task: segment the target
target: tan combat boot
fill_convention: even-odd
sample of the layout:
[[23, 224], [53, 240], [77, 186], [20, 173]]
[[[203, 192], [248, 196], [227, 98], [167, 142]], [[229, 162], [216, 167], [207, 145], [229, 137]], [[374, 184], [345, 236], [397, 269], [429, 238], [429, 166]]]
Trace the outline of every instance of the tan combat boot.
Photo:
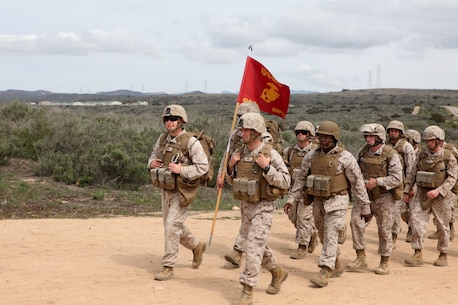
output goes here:
[[290, 258], [295, 259], [302, 259], [306, 257], [307, 255], [307, 247], [308, 246], [299, 244], [297, 249], [296, 249], [290, 254]]
[[206, 248], [206, 243], [204, 242], [199, 242], [199, 244], [192, 250], [193, 252], [193, 256], [192, 267], [194, 268], [198, 268], [202, 262], [203, 258], [203, 253], [205, 252]]
[[333, 278], [340, 276], [344, 271], [344, 269], [343, 265], [337, 256], [335, 263], [335, 266], [331, 273], [330, 277]]
[[243, 284], [243, 287], [240, 298], [231, 303], [233, 305], [253, 305], [253, 287], [245, 284]]
[[356, 258], [353, 262], [348, 264], [347, 266], [347, 270], [350, 271], [356, 272], [360, 271], [364, 271], [367, 269], [367, 265], [365, 251], [364, 249], [360, 250], [356, 250], [357, 257]]
[[422, 254], [421, 249], [415, 249], [415, 251], [414, 255], [410, 258], [405, 259], [405, 264], [408, 266], [413, 267], [423, 265], [423, 258]]
[[316, 247], [318, 244], [318, 234], [315, 230], [312, 234], [308, 247], [308, 253], [313, 253], [316, 248]]
[[227, 254], [224, 256], [226, 261], [230, 262], [233, 266], [238, 267], [240, 267], [241, 263], [242, 256], [242, 252], [234, 249], [231, 253]]
[[389, 256], [381, 256], [381, 258], [380, 263], [378, 267], [375, 271], [375, 273], [381, 275], [385, 275], [389, 274], [389, 270], [388, 265]]
[[447, 260], [447, 253], [440, 253], [440, 254], [437, 260], [434, 261], [434, 266], [446, 266], [448, 265]]
[[276, 267], [269, 270], [270, 271], [272, 275], [272, 279], [270, 284], [266, 290], [266, 293], [271, 294], [277, 294], [280, 290], [282, 283], [287, 279], [288, 275], [288, 273], [285, 268], [278, 266], [276, 266]]
[[407, 232], [405, 241], [410, 243], [412, 239], [412, 231], [409, 225], [408, 230], [408, 232]]
[[397, 234], [394, 234], [393, 232], [392, 237], [392, 250], [396, 249]]
[[450, 241], [451, 241], [455, 238], [455, 234], [454, 225], [452, 221], [450, 224]]
[[320, 287], [325, 287], [328, 285], [331, 274], [331, 272], [332, 272], [330, 268], [326, 266], [323, 266], [318, 274], [314, 277], [311, 280], [312, 283]]
[[338, 233], [338, 242], [339, 244], [343, 244], [345, 241], [347, 236], [346, 235], [347, 226], [345, 225], [344, 229]]
[[156, 274], [154, 278], [159, 281], [165, 281], [170, 279], [173, 278], [173, 267], [168, 267], [164, 266], [162, 271], [161, 272]]

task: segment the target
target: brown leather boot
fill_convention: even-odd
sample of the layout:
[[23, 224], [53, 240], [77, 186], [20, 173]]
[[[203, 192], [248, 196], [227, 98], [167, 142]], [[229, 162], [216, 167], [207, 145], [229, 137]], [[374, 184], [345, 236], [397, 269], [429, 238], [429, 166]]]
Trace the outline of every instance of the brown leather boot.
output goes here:
[[226, 261], [230, 262], [235, 267], [240, 267], [241, 263], [242, 255], [243, 253], [240, 251], [234, 249], [231, 253], [227, 254], [224, 256]]
[[421, 249], [415, 249], [415, 251], [414, 255], [410, 258], [405, 259], [405, 263], [406, 265], [411, 267], [420, 266], [424, 264], [423, 259], [422, 253]]
[[446, 266], [448, 265], [447, 258], [447, 253], [440, 253], [440, 254], [437, 260], [435, 261], [434, 262], [434, 266]]
[[319, 287], [325, 287], [328, 285], [331, 273], [332, 272], [330, 268], [326, 266], [323, 266], [320, 271], [316, 276], [311, 279], [311, 282]]
[[243, 284], [243, 288], [241, 293], [240, 298], [231, 303], [233, 305], [253, 305], [253, 287], [245, 284]]
[[164, 266], [162, 271], [161, 272], [156, 274], [154, 278], [159, 281], [165, 281], [170, 279], [173, 278], [173, 267], [168, 267]]
[[307, 251], [309, 252], [307, 253], [313, 253], [316, 248], [316, 247], [318, 244], [318, 233], [315, 231], [313, 231], [308, 247]]
[[335, 263], [335, 266], [331, 273], [330, 277], [333, 278], [340, 276], [344, 271], [344, 268], [342, 263], [337, 256]]
[[356, 258], [353, 262], [348, 264], [347, 267], [347, 269], [348, 271], [357, 272], [365, 271], [367, 269], [367, 265], [365, 251], [366, 250], [362, 249], [360, 250], [356, 250], [357, 257]]
[[306, 257], [308, 252], [307, 251], [307, 247], [308, 246], [299, 244], [297, 249], [296, 249], [290, 254], [290, 258], [295, 259], [302, 259]]
[[381, 275], [385, 275], [389, 274], [389, 270], [388, 265], [389, 256], [381, 256], [381, 258], [380, 263], [378, 267], [375, 271], [375, 273]]
[[202, 262], [203, 258], [203, 253], [205, 252], [206, 248], [206, 243], [201, 241], [192, 251], [193, 251], [193, 256], [192, 267], [194, 268], [198, 268]]
[[282, 283], [287, 279], [288, 275], [288, 273], [285, 268], [278, 266], [276, 266], [276, 267], [269, 270], [270, 271], [272, 275], [272, 279], [270, 284], [266, 290], [266, 293], [271, 294], [277, 294], [280, 290]]

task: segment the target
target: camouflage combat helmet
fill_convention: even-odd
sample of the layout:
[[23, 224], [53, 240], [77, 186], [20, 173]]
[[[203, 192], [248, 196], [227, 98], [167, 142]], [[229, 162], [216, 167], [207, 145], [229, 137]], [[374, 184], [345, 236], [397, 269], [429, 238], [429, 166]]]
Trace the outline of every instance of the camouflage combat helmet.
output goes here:
[[301, 130], [306, 130], [310, 132], [310, 135], [315, 136], [315, 128], [313, 124], [311, 122], [307, 121], [299, 121], [294, 129], [294, 131]]
[[425, 128], [422, 135], [423, 140], [430, 140], [434, 139], [445, 140], [445, 132], [439, 127], [435, 125], [433, 125]]
[[239, 117], [247, 113], [253, 112], [254, 113], [260, 113], [260, 109], [257, 103], [253, 101], [248, 101], [241, 103], [238, 108], [237, 114]]
[[335, 139], [335, 140], [339, 141], [340, 139], [340, 133], [338, 125], [334, 122], [330, 121], [324, 121], [322, 122], [321, 122], [316, 132], [316, 134], [332, 135]]
[[386, 133], [385, 129], [381, 124], [377, 123], [373, 123], [369, 124], [365, 124], [361, 126], [360, 131], [361, 131], [363, 135], [375, 135], [379, 137], [383, 142], [386, 140]]
[[404, 124], [402, 122], [397, 120], [392, 120], [388, 125], [386, 129], [387, 129], [388, 132], [391, 129], [395, 129], [400, 130], [403, 135], [405, 131], [404, 127]]
[[251, 112], [243, 115], [239, 118], [237, 125], [238, 128], [252, 129], [256, 131], [261, 134], [266, 132], [267, 131], [264, 118], [258, 113]]
[[168, 105], [170, 106], [166, 106], [162, 114], [162, 119], [163, 121], [165, 117], [172, 116], [178, 116], [182, 118], [183, 122], [183, 123], [187, 123], [188, 120], [187, 115], [185, 110], [182, 106], [178, 105]]
[[405, 135], [416, 143], [420, 143], [421, 141], [421, 135], [419, 131], [412, 129], [410, 129], [405, 132]]

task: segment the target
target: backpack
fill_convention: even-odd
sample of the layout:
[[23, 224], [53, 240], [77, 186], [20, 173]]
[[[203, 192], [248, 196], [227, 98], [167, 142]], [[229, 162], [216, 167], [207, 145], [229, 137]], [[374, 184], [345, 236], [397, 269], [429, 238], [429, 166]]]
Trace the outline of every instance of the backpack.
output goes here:
[[[197, 131], [199, 130], [195, 129], [191, 131], [188, 131], [180, 137], [176, 137], [178, 142], [184, 155], [188, 154], [188, 144], [191, 137], [195, 137], [200, 143], [204, 150], [208, 160], [209, 168], [206, 174], [203, 175], [200, 179], [201, 185], [205, 185], [213, 180], [215, 159], [214, 155], [216, 151], [215, 143], [213, 139], [202, 131]], [[161, 146], [165, 145], [165, 143], [162, 143], [166, 138], [166, 133], [161, 137]]]
[[282, 145], [283, 141], [280, 127], [277, 121], [268, 119], [265, 119], [265, 123], [267, 131], [268, 132], [270, 133], [273, 139], [273, 143], [271, 143], [273, 148], [279, 152], [282, 157], [283, 155], [283, 150]]

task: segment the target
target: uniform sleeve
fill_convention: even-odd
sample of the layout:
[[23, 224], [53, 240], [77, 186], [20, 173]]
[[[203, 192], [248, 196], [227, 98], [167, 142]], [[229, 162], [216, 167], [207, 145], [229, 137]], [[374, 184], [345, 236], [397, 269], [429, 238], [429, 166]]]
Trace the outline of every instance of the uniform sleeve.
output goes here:
[[352, 187], [353, 194], [361, 208], [362, 215], [370, 214], [370, 203], [369, 199], [365, 185], [363, 176], [360, 168], [356, 160], [352, 154], [347, 151], [343, 151], [341, 155], [341, 159], [339, 159], [343, 167], [345, 175], [349, 181]]
[[449, 162], [448, 161], [446, 172], [447, 170], [447, 177], [443, 184], [438, 187], [437, 189], [442, 196], [445, 197], [451, 190], [455, 184], [457, 180], [457, 169], [458, 171], [457, 159], [451, 154]]
[[159, 158], [160, 158], [159, 148], [160, 146], [160, 140], [162, 136], [162, 134], [157, 140], [155, 144], [148, 160], [147, 166], [149, 169], [149, 166], [152, 160]]
[[406, 176], [410, 174], [413, 171], [415, 171], [415, 167], [416, 155], [415, 151], [413, 147], [410, 143], [406, 141], [403, 148], [404, 154], [404, 163], [406, 168], [405, 172]]
[[275, 149], [271, 149], [270, 153], [271, 165], [270, 169], [267, 173], [263, 173], [264, 177], [270, 185], [283, 189], [289, 189], [291, 181], [291, 177], [282, 157]]
[[309, 175], [310, 165], [310, 161], [312, 157], [315, 153], [313, 150], [305, 155], [302, 161], [301, 170], [298, 176], [295, 181], [295, 182], [290, 191], [288, 196], [287, 203], [293, 203], [300, 200], [303, 196], [304, 188], [306, 184], [306, 180], [308, 175]]
[[414, 164], [413, 168], [406, 176], [404, 188], [404, 194], [406, 194], [410, 192], [412, 188], [416, 181], [417, 165], [418, 167], [419, 158], [416, 158]]
[[391, 158], [389, 163], [388, 166], [388, 172], [386, 177], [380, 177], [376, 178], [377, 182], [377, 185], [381, 186], [388, 190], [390, 190], [398, 186], [402, 183], [403, 179], [403, 170], [402, 165], [399, 154], [395, 153]]
[[200, 177], [208, 172], [209, 166], [207, 157], [203, 148], [199, 141], [195, 137], [191, 137], [188, 143], [189, 157], [191, 159], [191, 163], [186, 166], [182, 166], [180, 174], [181, 177], [186, 178], [192, 180]]

